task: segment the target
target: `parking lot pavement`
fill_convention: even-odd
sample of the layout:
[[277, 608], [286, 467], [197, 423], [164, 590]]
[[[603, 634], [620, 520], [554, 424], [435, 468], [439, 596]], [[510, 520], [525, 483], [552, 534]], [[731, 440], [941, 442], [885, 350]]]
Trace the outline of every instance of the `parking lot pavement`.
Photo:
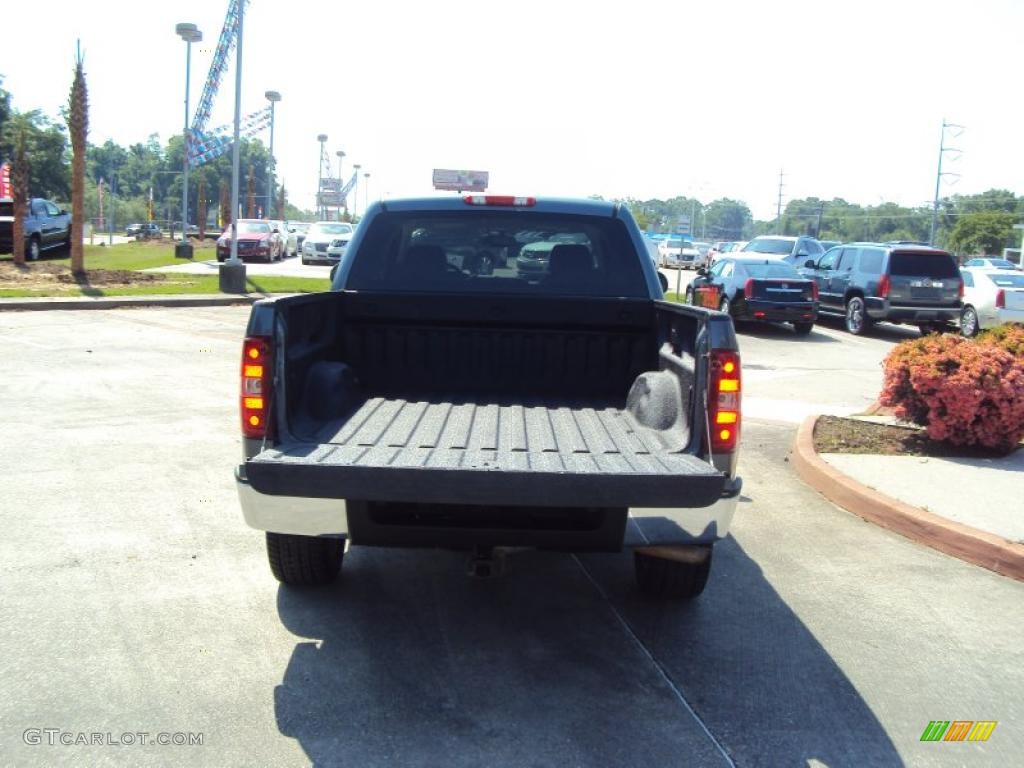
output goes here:
[[821, 318], [809, 336], [799, 337], [786, 325], [745, 323], [738, 325], [737, 336], [743, 361], [743, 409], [745, 417], [797, 425], [811, 414], [848, 415], [863, 412], [876, 400], [882, 386], [882, 360], [898, 341], [919, 336], [917, 329], [883, 324], [874, 327], [869, 335], [854, 337], [842, 330], [841, 319]]
[[[324, 265], [302, 265], [300, 257], [291, 257], [277, 262], [269, 263], [245, 262], [247, 275], [258, 276], [277, 276], [290, 277], [329, 278], [331, 267]], [[219, 275], [219, 264], [215, 255], [205, 259], [209, 251], [202, 252], [197, 251], [195, 260], [186, 260], [182, 263], [169, 266], [153, 268], [142, 271], [211, 275]]]
[[[0, 342], [13, 349], [0, 384], [0, 448], [8, 458], [0, 503], [7, 535], [0, 541], [0, 670], [7, 694], [0, 701], [0, 738], [5, 762], [13, 764], [252, 764], [383, 765], [1010, 765], [1024, 752], [1023, 586], [910, 543], [841, 512], [797, 481], [785, 458], [794, 433], [790, 425], [747, 421], [741, 457], [744, 494], [732, 535], [719, 546], [708, 591], [692, 605], [668, 606], [640, 597], [632, 587], [631, 556], [524, 552], [511, 556], [507, 575], [487, 582], [467, 579], [458, 553], [352, 548], [337, 586], [309, 592], [280, 588], [269, 575], [260, 535], [244, 527], [230, 473], [241, 452], [237, 424], [238, 358], [247, 307], [0, 314]], [[56, 727], [67, 733], [202, 733], [202, 746], [57, 746], [25, 744], [24, 731]], [[930, 719], [998, 719], [989, 743], [925, 744], [918, 741]], [[741, 341], [746, 362], [767, 366], [772, 344]], [[849, 373], [826, 366], [817, 382], [827, 389]]]

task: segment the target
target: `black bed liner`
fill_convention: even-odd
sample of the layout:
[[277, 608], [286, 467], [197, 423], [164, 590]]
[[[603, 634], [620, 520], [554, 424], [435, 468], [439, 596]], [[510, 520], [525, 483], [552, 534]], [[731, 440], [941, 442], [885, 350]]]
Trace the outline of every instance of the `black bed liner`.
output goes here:
[[256, 491], [275, 495], [442, 504], [484, 504], [566, 506], [705, 507], [721, 496], [726, 478], [712, 466], [669, 442], [671, 436], [639, 425], [628, 410], [598, 404], [525, 402], [472, 403], [434, 398], [426, 400], [375, 397], [366, 400], [353, 414], [320, 430], [314, 441], [285, 443], [265, 450], [246, 462], [246, 475]]

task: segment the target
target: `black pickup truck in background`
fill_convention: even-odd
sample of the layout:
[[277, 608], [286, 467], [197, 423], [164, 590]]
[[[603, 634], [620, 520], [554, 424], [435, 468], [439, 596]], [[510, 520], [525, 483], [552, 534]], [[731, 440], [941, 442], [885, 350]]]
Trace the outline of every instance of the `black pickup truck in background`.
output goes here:
[[[389, 201], [371, 206], [340, 262], [330, 292], [256, 302], [243, 346], [240, 396], [245, 456], [235, 475], [244, 515], [250, 526], [265, 531], [271, 570], [285, 584], [312, 585], [334, 580], [347, 545], [461, 548], [470, 552], [470, 573], [485, 574], [497, 569], [503, 547], [533, 547], [566, 551], [635, 551], [636, 578], [642, 590], [666, 597], [694, 597], [702, 592], [710, 570], [713, 544], [726, 535], [741, 490], [736, 468], [740, 423], [740, 359], [731, 320], [725, 313], [665, 302], [655, 268], [629, 210], [609, 202], [478, 196]], [[545, 243], [544, 264], [521, 268], [520, 252], [532, 243]]]
[[[68, 249], [70, 245], [71, 219], [70, 213], [48, 200], [40, 198], [32, 198], [29, 203], [24, 222], [24, 235], [26, 247], [26, 259], [32, 261], [37, 260], [43, 252], [54, 250]], [[14, 206], [12, 198], [0, 199], [0, 252], [8, 253], [13, 252], [13, 236]]]

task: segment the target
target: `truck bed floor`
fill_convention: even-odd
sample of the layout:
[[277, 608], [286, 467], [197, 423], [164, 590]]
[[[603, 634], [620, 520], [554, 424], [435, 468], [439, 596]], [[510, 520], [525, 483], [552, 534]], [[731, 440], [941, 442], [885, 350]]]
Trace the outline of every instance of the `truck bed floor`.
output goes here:
[[325, 425], [311, 442], [286, 443], [264, 451], [249, 461], [246, 469], [254, 486], [261, 492], [373, 500], [484, 503], [591, 505], [705, 506], [718, 496], [725, 480], [709, 464], [671, 444], [659, 432], [639, 425], [628, 411], [613, 407], [541, 403], [481, 404], [465, 402], [372, 397], [342, 422]]

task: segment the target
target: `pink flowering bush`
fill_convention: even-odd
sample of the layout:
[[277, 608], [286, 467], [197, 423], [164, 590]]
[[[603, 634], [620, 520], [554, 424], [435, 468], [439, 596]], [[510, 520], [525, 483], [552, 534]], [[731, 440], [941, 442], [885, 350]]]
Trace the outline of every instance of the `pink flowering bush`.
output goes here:
[[880, 399], [882, 405], [894, 407], [897, 418], [926, 427], [928, 437], [956, 445], [976, 445], [1003, 452], [1012, 451], [1024, 436], [1024, 356], [1014, 353], [1024, 345], [1024, 328], [974, 342], [952, 334], [926, 336], [898, 344], [884, 361], [884, 384]]

